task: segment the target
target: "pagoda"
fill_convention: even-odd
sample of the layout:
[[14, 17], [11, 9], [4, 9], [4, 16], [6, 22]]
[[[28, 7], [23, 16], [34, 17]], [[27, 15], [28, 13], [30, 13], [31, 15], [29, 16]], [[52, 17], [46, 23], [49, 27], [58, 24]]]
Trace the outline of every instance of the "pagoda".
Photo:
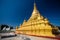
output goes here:
[[16, 33], [19, 34], [23, 34], [32, 35], [43, 36], [47, 36], [54, 37], [56, 36], [52, 33], [52, 29], [53, 29], [51, 25], [50, 24], [50, 23], [47, 18], [43, 17], [37, 9], [36, 4], [37, 3], [34, 3], [34, 7], [31, 17], [26, 21], [25, 19], [23, 22], [19, 27], [20, 28], [16, 28]]

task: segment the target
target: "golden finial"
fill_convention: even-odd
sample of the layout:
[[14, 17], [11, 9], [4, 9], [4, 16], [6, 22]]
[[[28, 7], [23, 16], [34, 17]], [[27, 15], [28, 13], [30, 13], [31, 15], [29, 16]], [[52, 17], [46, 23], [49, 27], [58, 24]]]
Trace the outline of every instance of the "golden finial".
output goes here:
[[16, 29], [18, 29], [18, 26], [16, 26]]
[[24, 21], [25, 22], [26, 22], [25, 18]]
[[34, 10], [38, 9], [36, 7], [36, 5], [35, 0], [34, 1]]
[[23, 24], [27, 23], [26, 22], [26, 20], [24, 18]]

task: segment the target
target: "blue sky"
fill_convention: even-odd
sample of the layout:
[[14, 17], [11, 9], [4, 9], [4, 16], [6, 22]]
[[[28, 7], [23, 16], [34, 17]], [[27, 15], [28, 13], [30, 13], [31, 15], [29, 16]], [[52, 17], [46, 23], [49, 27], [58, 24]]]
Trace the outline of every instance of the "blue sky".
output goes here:
[[[20, 25], [23, 21], [24, 19], [28, 20], [32, 13], [33, 9], [34, 0], [0, 0], [0, 24], [5, 24], [10, 25], [15, 27], [16, 26]], [[60, 1], [58, 0], [36, 0], [35, 3], [36, 1], [37, 8], [41, 14], [43, 16], [47, 18], [49, 18], [47, 19], [51, 22], [49, 23], [52, 23], [53, 25], [60, 26]]]

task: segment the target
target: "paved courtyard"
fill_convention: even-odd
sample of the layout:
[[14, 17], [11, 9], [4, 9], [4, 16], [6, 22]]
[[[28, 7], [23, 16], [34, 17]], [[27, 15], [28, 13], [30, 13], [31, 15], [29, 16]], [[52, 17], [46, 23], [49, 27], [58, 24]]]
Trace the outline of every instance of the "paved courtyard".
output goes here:
[[58, 40], [56, 39], [52, 39], [39, 37], [30, 36], [24, 35], [18, 35], [15, 37], [11, 37], [0, 39], [3, 40]]

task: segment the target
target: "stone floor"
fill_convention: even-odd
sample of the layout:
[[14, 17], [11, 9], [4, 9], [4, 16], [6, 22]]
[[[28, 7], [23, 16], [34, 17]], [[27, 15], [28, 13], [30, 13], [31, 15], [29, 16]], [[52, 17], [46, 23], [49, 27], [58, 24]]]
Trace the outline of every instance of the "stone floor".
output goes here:
[[25, 35], [20, 34], [22, 35], [17, 35], [16, 37], [12, 37], [0, 39], [3, 40], [58, 40], [56, 39], [51, 39], [47, 38], [37, 37]]

